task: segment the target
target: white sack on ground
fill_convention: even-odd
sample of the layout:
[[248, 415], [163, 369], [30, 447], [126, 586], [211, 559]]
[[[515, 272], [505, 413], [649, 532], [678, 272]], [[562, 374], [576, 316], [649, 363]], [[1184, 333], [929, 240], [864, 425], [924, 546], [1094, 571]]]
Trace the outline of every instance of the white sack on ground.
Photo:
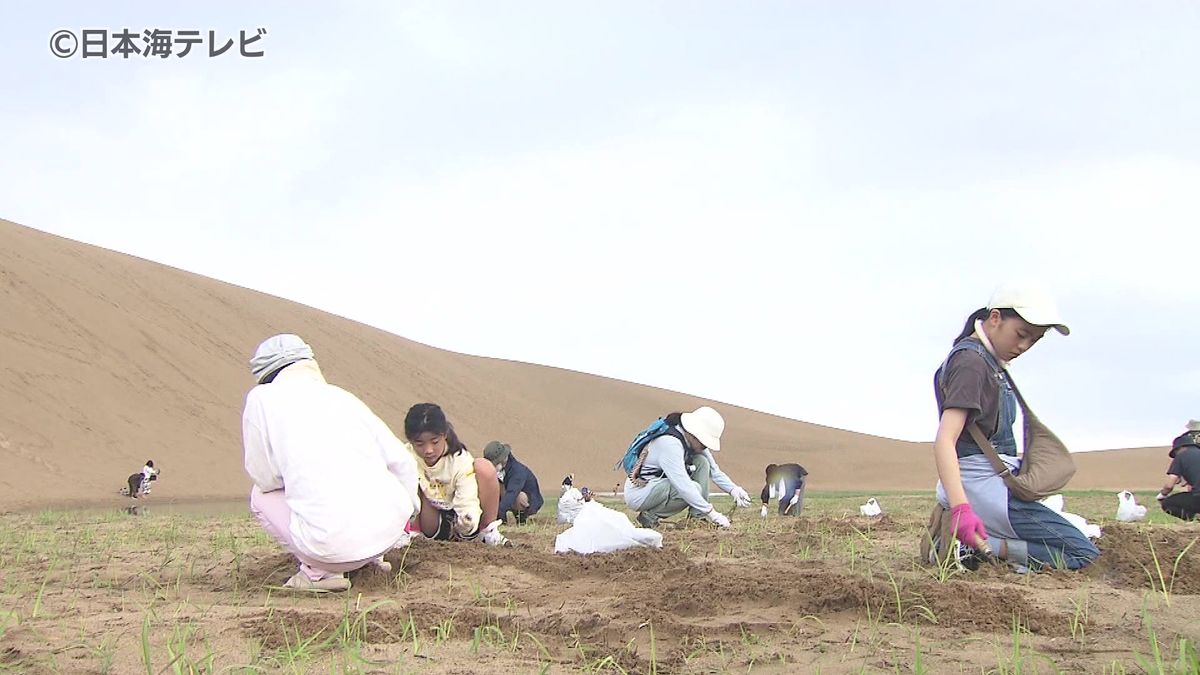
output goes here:
[[555, 542], [555, 553], [577, 552], [582, 554], [605, 553], [640, 546], [662, 547], [662, 534], [652, 529], [635, 527], [626, 515], [593, 501], [584, 503], [574, 518], [573, 526], [557, 536]]
[[558, 504], [557, 519], [559, 523], [564, 523], [569, 524], [573, 522], [585, 503], [582, 493], [576, 488], [563, 486], [566, 488], [560, 498]]

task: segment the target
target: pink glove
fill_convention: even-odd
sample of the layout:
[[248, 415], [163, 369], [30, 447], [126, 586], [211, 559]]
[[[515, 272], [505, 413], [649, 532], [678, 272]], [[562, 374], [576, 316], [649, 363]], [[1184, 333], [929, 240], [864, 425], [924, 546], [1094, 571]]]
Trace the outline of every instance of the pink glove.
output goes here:
[[952, 528], [958, 540], [967, 546], [977, 549], [987, 548], [987, 534], [983, 523], [975, 513], [969, 503], [964, 503], [951, 508], [950, 513]]

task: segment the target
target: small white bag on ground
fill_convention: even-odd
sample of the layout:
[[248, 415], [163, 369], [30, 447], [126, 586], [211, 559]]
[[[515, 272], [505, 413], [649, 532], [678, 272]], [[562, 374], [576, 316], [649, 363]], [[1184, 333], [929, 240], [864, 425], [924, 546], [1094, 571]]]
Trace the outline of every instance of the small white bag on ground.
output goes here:
[[605, 553], [640, 546], [662, 547], [662, 534], [652, 529], [636, 527], [625, 514], [592, 501], [584, 503], [574, 518], [572, 527], [557, 536], [555, 542], [555, 553], [573, 552], [582, 554]]
[[560, 523], [571, 524], [586, 502], [583, 497], [581, 491], [573, 487], [564, 486], [565, 489], [558, 502], [557, 521]]
[[882, 510], [880, 505], [876, 499], [872, 497], [864, 504], [860, 506], [860, 515], [868, 517], [874, 517], [882, 515]]
[[1119, 502], [1116, 514], [1116, 520], [1124, 522], [1136, 522], [1145, 519], [1147, 511], [1146, 506], [1137, 504], [1134, 495], [1128, 490], [1117, 493]]

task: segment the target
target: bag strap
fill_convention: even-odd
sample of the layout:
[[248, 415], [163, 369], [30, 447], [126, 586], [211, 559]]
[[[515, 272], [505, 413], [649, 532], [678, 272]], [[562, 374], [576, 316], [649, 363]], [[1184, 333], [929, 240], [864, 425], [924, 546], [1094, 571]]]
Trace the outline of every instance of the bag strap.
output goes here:
[[993, 446], [976, 423], [971, 423], [968, 427], [968, 431], [972, 438], [986, 456], [996, 472], [1006, 483], [1013, 478], [1011, 470], [1000, 458]]
[[[994, 447], [976, 423], [971, 423], [967, 429], [972, 438], [988, 459], [996, 472], [1008, 485], [1015, 479], [1009, 467], [1000, 458]], [[1037, 418], [1029, 408], [1018, 387], [1007, 369], [1003, 369], [1004, 375], [1012, 389], [1016, 398], [1024, 419], [1024, 424], [1026, 431], [1026, 442], [1028, 442], [1028, 435], [1029, 421]]]

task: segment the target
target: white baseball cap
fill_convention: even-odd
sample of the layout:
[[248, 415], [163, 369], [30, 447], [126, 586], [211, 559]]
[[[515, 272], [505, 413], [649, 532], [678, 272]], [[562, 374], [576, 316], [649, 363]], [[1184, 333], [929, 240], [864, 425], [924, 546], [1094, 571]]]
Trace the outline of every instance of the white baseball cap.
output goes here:
[[690, 413], [682, 413], [681, 418], [681, 424], [685, 430], [694, 436], [708, 449], [714, 451], [720, 451], [720, 438], [725, 427], [725, 423], [721, 415], [714, 409], [707, 406], [703, 406]]
[[1070, 334], [1069, 328], [1063, 321], [1054, 299], [1043, 289], [1035, 285], [1023, 284], [1003, 284], [994, 291], [986, 309], [1013, 309], [1028, 323], [1037, 326], [1053, 327], [1064, 336]]

